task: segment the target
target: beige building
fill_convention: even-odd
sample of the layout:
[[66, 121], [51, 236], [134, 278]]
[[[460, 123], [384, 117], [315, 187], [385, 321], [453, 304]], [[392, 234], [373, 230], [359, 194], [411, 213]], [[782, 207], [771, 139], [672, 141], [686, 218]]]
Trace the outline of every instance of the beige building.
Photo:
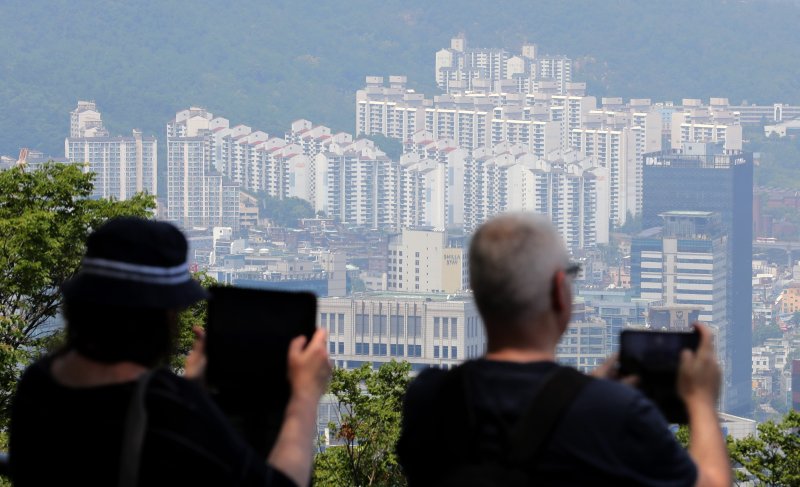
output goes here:
[[368, 361], [377, 366], [390, 360], [409, 361], [414, 372], [429, 367], [451, 368], [466, 359], [481, 356], [484, 352], [486, 341], [482, 323], [472, 298], [468, 295], [415, 294], [405, 293], [368, 293], [349, 297], [333, 298], [327, 297], [318, 299], [317, 326], [327, 329], [329, 337], [329, 352], [337, 367], [355, 368]]
[[467, 288], [467, 265], [464, 249], [449, 244], [447, 235], [445, 231], [404, 229], [401, 234], [394, 237], [389, 244], [387, 287], [389, 291], [396, 292], [433, 293], [442, 293], [453, 294]]

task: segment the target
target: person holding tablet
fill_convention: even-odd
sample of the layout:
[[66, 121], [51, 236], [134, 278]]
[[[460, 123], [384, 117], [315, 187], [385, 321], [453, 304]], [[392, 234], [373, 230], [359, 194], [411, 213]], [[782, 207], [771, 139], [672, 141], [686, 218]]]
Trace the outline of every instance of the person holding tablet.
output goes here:
[[76, 276], [62, 286], [67, 339], [64, 349], [33, 364], [24, 372], [14, 400], [10, 436], [11, 475], [15, 485], [81, 485], [85, 486], [202, 485], [307, 485], [310, 478], [318, 401], [325, 391], [331, 374], [324, 330], [318, 330], [310, 340], [299, 336], [289, 344], [287, 366], [291, 392], [279, 436], [267, 459], [259, 458], [237, 433], [198, 383], [159, 367], [165, 363], [175, 344], [178, 311], [207, 296], [202, 287], [191, 278], [187, 264], [187, 241], [178, 229], [169, 223], [130, 218], [112, 219], [89, 236], [86, 255]]
[[696, 352], [684, 350], [678, 373], [677, 392], [688, 407], [692, 446], [687, 451], [677, 443], [658, 407], [637, 389], [617, 381], [590, 377], [556, 363], [556, 347], [569, 324], [572, 307], [572, 280], [579, 268], [569, 263], [568, 253], [556, 228], [542, 215], [511, 213], [495, 217], [482, 225], [472, 237], [469, 252], [470, 285], [487, 335], [487, 352], [480, 358], [467, 361], [452, 370], [428, 369], [419, 374], [405, 395], [402, 429], [397, 452], [410, 486], [567, 485], [730, 486], [732, 473], [715, 408], [720, 386], [720, 374], [708, 329], [698, 325], [699, 343]]

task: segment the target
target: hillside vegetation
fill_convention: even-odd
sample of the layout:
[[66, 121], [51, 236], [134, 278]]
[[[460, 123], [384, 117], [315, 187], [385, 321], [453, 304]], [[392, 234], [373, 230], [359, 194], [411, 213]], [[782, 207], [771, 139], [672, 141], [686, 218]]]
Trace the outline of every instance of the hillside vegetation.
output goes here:
[[354, 94], [367, 74], [407, 74], [411, 87], [434, 94], [433, 56], [455, 34], [465, 32], [471, 45], [517, 49], [525, 40], [540, 44], [544, 52], [566, 54], [578, 62], [576, 78], [588, 81], [591, 94], [678, 100], [683, 97], [723, 96], [735, 101], [800, 103], [800, 30], [800, 8], [793, 2], [682, 0], [663, 2], [574, 0], [504, 1], [350, 0], [346, 3], [323, 0], [312, 2], [244, 0], [201, 2], [170, 0], [105, 1], [3, 0], [0, 6], [0, 102], [5, 114], [0, 120], [0, 154], [15, 154], [19, 147], [28, 146], [59, 155], [68, 131], [68, 113], [79, 99], [96, 99], [111, 133], [127, 133], [135, 126], [163, 138], [165, 122], [179, 109], [199, 104], [238, 123], [243, 123], [281, 135], [292, 120], [304, 117], [340, 130], [353, 131]]

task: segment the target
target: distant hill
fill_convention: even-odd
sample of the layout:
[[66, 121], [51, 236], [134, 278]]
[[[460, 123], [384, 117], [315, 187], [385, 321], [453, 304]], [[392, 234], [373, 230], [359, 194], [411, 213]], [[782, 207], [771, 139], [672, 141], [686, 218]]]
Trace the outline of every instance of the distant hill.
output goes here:
[[22, 145], [62, 155], [64, 138], [68, 133], [68, 113], [79, 99], [96, 99], [111, 133], [129, 133], [134, 126], [163, 139], [165, 122], [179, 109], [198, 104], [235, 122], [282, 134], [293, 119], [304, 118], [352, 133], [354, 122], [354, 94], [367, 75], [407, 74], [411, 87], [434, 94], [433, 55], [457, 33], [466, 33], [470, 45], [516, 49], [525, 41], [538, 43], [544, 52], [567, 55], [578, 61], [577, 78], [588, 81], [591, 94], [660, 99], [728, 97], [733, 101], [800, 103], [800, 7], [794, 2], [675, 0], [668, 2], [621, 0], [600, 2], [595, 0], [491, 1], [369, 0], [327, 1], [180, 1], [174, 0], [100, 1], [2, 0], [0, 10], [0, 154], [14, 154]]

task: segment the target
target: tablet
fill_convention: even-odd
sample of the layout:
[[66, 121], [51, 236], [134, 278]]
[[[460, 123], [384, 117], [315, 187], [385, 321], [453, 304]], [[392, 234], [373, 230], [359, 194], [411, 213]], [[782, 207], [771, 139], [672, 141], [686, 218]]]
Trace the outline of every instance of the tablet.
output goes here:
[[205, 379], [212, 395], [234, 426], [264, 458], [269, 453], [282, 424], [284, 411], [290, 395], [290, 387], [287, 377], [287, 354], [290, 341], [301, 334], [310, 340], [316, 328], [316, 296], [307, 292], [291, 292], [218, 286], [211, 288], [208, 303], [206, 347], [207, 362]]
[[684, 402], [677, 393], [677, 375], [682, 349], [696, 350], [699, 343], [699, 334], [691, 331], [665, 331], [623, 330], [620, 337], [620, 376], [633, 375], [639, 377], [637, 387], [656, 404], [669, 422], [684, 424], [689, 420]]

